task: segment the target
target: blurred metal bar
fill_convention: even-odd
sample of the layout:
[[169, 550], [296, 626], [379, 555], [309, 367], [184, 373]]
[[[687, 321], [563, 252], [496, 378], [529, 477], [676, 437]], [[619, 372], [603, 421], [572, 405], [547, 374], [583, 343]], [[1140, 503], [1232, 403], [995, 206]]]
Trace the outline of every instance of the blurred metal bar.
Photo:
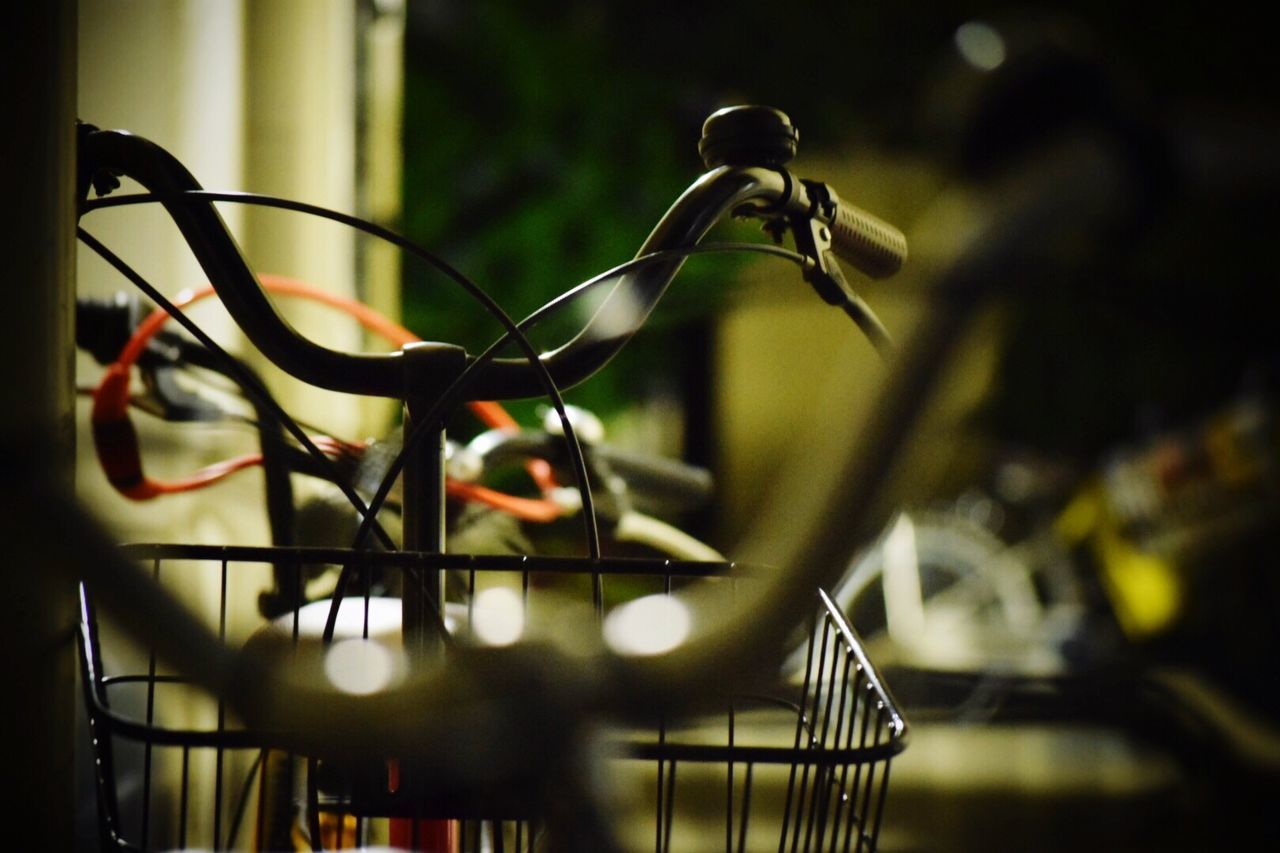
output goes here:
[[74, 657], [75, 591], [72, 572], [61, 572], [36, 557], [42, 543], [30, 542], [21, 526], [19, 509], [31, 509], [30, 479], [69, 481], [73, 439], [72, 313], [76, 48], [76, 4], [70, 0], [18, 5], [11, 14], [2, 51], [7, 65], [4, 90], [6, 188], [9, 193], [2, 226], [6, 298], [0, 317], [0, 427], [5, 449], [0, 480], [0, 531], [9, 547], [4, 568], [8, 584], [0, 617], [6, 674], [14, 688], [4, 703], [5, 762], [18, 794], [8, 807], [28, 827], [41, 833], [41, 849], [71, 850], [74, 842]]

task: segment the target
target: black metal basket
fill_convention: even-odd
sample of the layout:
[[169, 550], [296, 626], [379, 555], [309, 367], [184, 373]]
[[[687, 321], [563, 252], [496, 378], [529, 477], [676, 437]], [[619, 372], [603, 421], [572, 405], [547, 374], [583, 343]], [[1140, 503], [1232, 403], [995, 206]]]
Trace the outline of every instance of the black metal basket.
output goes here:
[[[819, 590], [803, 668], [767, 696], [736, 698], [718, 719], [683, 720], [645, 732], [615, 732], [610, 771], [625, 790], [611, 816], [626, 849], [683, 850], [875, 850], [885, 802], [891, 759], [905, 747], [906, 722], [837, 606]], [[117, 649], [95, 616], [90, 589], [82, 593], [82, 675], [97, 777], [99, 824], [103, 847], [114, 849], [274, 849], [306, 838], [292, 814], [306, 798], [300, 761], [267, 748], [260, 733], [242, 727], [223, 705], [161, 670], [153, 652], [121, 642]], [[408, 568], [450, 569], [472, 593], [485, 572], [506, 572], [518, 579], [523, 606], [529, 608], [548, 578], [591, 579], [596, 616], [605, 608], [604, 581], [630, 594], [670, 591], [685, 578], [734, 575], [732, 564], [626, 559], [600, 560], [353, 552], [338, 549], [136, 545], [124, 547], [127, 557], [150, 563], [160, 583], [203, 581], [205, 594], [186, 592], [190, 602], [203, 602], [224, 641], [238, 643], [237, 613], [255, 610], [267, 566], [357, 566], [391, 573]], [[451, 845], [462, 851], [533, 850], [540, 834], [540, 817], [495, 798], [445, 799], [418, 817], [451, 817]], [[311, 801], [320, 804], [308, 827], [328, 848], [351, 843], [387, 842], [384, 802], [346, 780], [334, 783], [313, 771]]]

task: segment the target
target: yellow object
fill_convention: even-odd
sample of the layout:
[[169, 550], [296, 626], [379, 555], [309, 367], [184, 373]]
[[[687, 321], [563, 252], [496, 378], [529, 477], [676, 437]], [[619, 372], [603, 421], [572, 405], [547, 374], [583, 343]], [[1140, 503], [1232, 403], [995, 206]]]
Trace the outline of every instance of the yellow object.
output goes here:
[[1170, 628], [1181, 611], [1183, 600], [1183, 585], [1174, 565], [1157, 555], [1143, 551], [1123, 537], [1107, 510], [1105, 491], [1097, 481], [1081, 489], [1057, 518], [1054, 525], [1055, 532], [1067, 544], [1075, 546], [1088, 542], [1097, 558], [1102, 582], [1122, 630], [1132, 639], [1139, 640], [1154, 636]]
[[1181, 609], [1183, 598], [1182, 583], [1172, 564], [1158, 556], [1142, 551], [1124, 539], [1109, 525], [1103, 525], [1094, 537], [1094, 545], [1102, 570], [1102, 578], [1122, 629], [1131, 639], [1142, 639], [1161, 633], [1173, 624]]
[[[320, 831], [322, 841], [321, 848], [325, 850], [354, 849], [358, 847], [356, 835], [357, 819], [352, 815], [337, 815], [323, 811], [319, 816]], [[300, 822], [295, 822], [292, 832], [292, 838], [296, 851], [309, 851], [313, 849], [305, 829]], [[341, 823], [339, 838], [339, 819]]]

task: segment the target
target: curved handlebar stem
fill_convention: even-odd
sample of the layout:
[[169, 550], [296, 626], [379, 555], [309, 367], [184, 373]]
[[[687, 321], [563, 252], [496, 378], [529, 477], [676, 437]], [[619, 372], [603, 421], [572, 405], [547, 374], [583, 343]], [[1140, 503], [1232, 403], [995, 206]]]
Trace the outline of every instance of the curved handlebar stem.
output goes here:
[[274, 308], [211, 201], [183, 197], [183, 193], [202, 189], [198, 182], [172, 154], [148, 140], [122, 131], [94, 131], [81, 135], [79, 155], [82, 175], [106, 171], [131, 177], [159, 198], [230, 314], [252, 342], [272, 362], [295, 377], [315, 386], [350, 393], [400, 398], [404, 392], [403, 366], [399, 353], [361, 354], [339, 352], [319, 345], [298, 333]]
[[[665, 260], [657, 260], [623, 276], [606, 297], [584, 329], [570, 341], [541, 357], [559, 388], [566, 389], [580, 383], [607, 364], [643, 324], [685, 262], [684, 257]], [[802, 187], [784, 171], [764, 168], [737, 168], [724, 166], [705, 173], [686, 190], [668, 210], [638, 252], [637, 256], [695, 245], [725, 215], [750, 202], [766, 208], [783, 200], [792, 192], [798, 193], [796, 204], [804, 204]], [[472, 383], [467, 397], [481, 399], [508, 399], [535, 396], [542, 392], [529, 362], [519, 359], [495, 359]]]

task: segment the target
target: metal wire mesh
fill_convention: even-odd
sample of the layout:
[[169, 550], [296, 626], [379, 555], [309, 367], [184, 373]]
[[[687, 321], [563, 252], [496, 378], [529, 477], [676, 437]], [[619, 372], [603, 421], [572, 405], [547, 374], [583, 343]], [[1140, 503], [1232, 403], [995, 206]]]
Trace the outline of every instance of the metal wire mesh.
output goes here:
[[[271, 750], [263, 733], [244, 728], [219, 701], [199, 693], [162, 669], [150, 649], [115, 648], [109, 629], [99, 625], [88, 589], [82, 595], [82, 674], [98, 784], [99, 824], [104, 847], [141, 850], [178, 848], [271, 849], [317, 832], [325, 849], [386, 841], [385, 815], [397, 814], [412, 834], [424, 818], [450, 818], [453, 843], [459, 851], [532, 851], [542, 835], [542, 816], [534, 803], [491, 790], [447, 792], [420, 802], [405, 794], [390, 796], [386, 762], [372, 761], [360, 774]], [[819, 590], [802, 669], [765, 696], [734, 697], [721, 716], [670, 721], [651, 731], [608, 731], [608, 772], [617, 790], [610, 817], [625, 849], [660, 851], [874, 851], [888, 788], [890, 759], [905, 747], [906, 723], [835, 603]], [[270, 566], [339, 566], [355, 561], [362, 571], [394, 571], [412, 566], [450, 569], [461, 582], [468, 612], [454, 629], [465, 635], [476, 628], [469, 609], [486, 574], [501, 573], [514, 582], [524, 609], [536, 608], [547, 577], [620, 587], [626, 596], [641, 590], [668, 593], [685, 578], [734, 575], [731, 564], [641, 560], [589, 560], [369, 553], [324, 549], [234, 548], [164, 545], [126, 547], [127, 556], [148, 561], [160, 583], [202, 576], [206, 614], [226, 642], [241, 643], [257, 619], [254, 604]], [[309, 784], [320, 811], [306, 823], [302, 813]], [[280, 619], [299, 637], [298, 610]], [[593, 608], [597, 621], [611, 596], [605, 594]]]

